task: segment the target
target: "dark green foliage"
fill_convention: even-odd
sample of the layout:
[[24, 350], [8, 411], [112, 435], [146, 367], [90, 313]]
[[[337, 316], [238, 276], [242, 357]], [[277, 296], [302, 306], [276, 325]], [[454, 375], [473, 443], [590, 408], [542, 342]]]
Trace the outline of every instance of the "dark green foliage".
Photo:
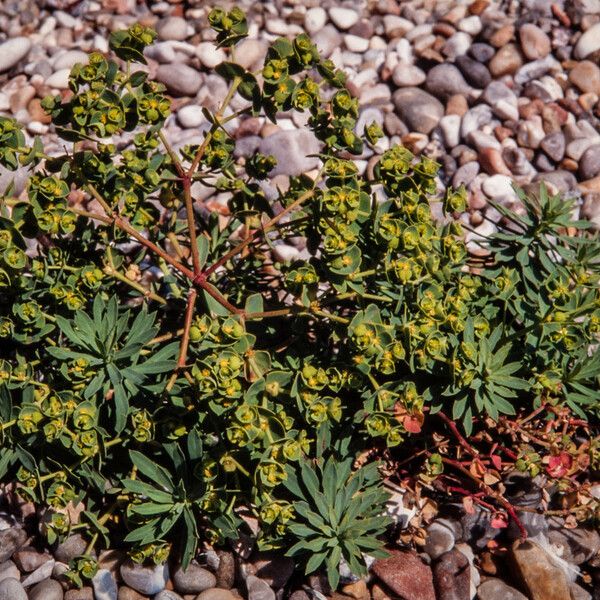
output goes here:
[[[572, 202], [540, 192], [539, 198], [522, 195], [523, 216], [497, 206], [507, 222], [499, 233], [480, 243], [490, 252], [483, 260], [468, 254], [462, 226], [451, 217], [466, 208], [466, 190], [449, 191], [441, 200], [447, 217], [443, 224], [432, 218], [438, 163], [396, 147], [383, 152], [375, 145], [382, 132], [372, 123], [361, 137], [355, 132], [359, 105], [344, 87], [344, 74], [320, 56], [306, 35], [273, 42], [261, 73], [250, 73], [231, 59], [215, 69], [231, 86], [220, 112], [204, 111], [211, 126], [202, 145], [173, 151], [160, 131], [171, 108], [162, 88], [132, 67], [155, 34], [137, 25], [111, 37], [111, 47], [122, 63], [92, 54], [89, 66], [75, 65], [69, 78], [73, 96], [43, 101], [59, 134], [74, 146], [62, 156], [47, 157], [39, 139], [28, 149], [18, 123], [0, 116], [0, 163], [11, 170], [22, 164], [32, 169], [25, 200], [0, 198], [0, 477], [19, 481], [19, 493], [49, 508], [44, 529], [51, 544], [80, 529], [89, 532], [90, 547], [124, 543], [136, 560], [164, 560], [171, 550], [187, 565], [203, 538], [219, 544], [236, 539], [248, 514], [259, 520], [258, 548], [289, 552], [308, 572], [325, 567], [334, 586], [342, 557], [357, 574], [363, 570], [362, 552], [377, 555], [386, 520], [380, 516], [385, 498], [375, 463], [353, 471], [354, 458], [373, 447], [394, 449], [419, 432], [427, 415], [442, 410], [455, 416], [467, 433], [487, 427], [484, 421], [542, 406], [569, 407], [583, 418], [598, 417], [599, 245], [580, 222], [570, 222]], [[278, 211], [259, 186], [276, 165], [273, 157], [257, 154], [244, 161], [234, 159], [235, 140], [224, 125], [235, 117], [260, 114], [272, 119], [287, 109], [309, 112], [308, 126], [322, 143], [320, 170], [290, 179], [288, 190], [277, 190]], [[211, 12], [209, 20], [228, 53], [247, 32], [245, 16], [236, 8]], [[227, 207], [195, 203], [190, 190], [195, 181], [230, 195]], [[278, 262], [276, 244], [304, 236], [309, 258]], [[364, 151], [381, 155], [372, 174], [362, 175], [349, 157]], [[89, 556], [73, 562], [71, 576], [78, 583], [94, 574]], [[224, 110], [237, 90], [248, 106], [226, 118]], [[105, 136], [133, 132], [131, 145], [120, 150]], [[431, 455], [426, 467], [432, 479], [442, 471], [441, 455]], [[337, 439], [343, 442], [328, 460], [325, 450]], [[68, 508], [81, 502], [85, 510], [78, 518]]]

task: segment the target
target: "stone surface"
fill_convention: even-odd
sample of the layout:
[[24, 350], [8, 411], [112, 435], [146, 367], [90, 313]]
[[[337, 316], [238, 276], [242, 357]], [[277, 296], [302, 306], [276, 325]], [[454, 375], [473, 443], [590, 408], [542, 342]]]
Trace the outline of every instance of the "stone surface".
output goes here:
[[523, 61], [518, 49], [515, 44], [507, 44], [499, 49], [495, 55], [491, 60], [489, 64], [489, 70], [493, 77], [498, 78], [504, 75], [512, 75], [522, 66]]
[[88, 543], [81, 534], [73, 534], [66, 539], [65, 541], [58, 545], [53, 554], [56, 560], [60, 562], [67, 563], [78, 555], [84, 554]]
[[207, 120], [206, 119], [200, 106], [196, 105], [186, 105], [177, 111], [177, 122], [184, 128], [189, 129], [198, 127]]
[[408, 127], [412, 131], [428, 134], [438, 123], [444, 113], [444, 108], [440, 101], [430, 94], [418, 88], [412, 87], [408, 87], [396, 91], [393, 95], [393, 100], [398, 114]]
[[175, 40], [180, 41], [186, 39], [187, 35], [187, 21], [181, 17], [173, 16], [169, 16], [169, 17], [159, 20], [156, 25], [156, 29], [159, 39], [164, 40]]
[[195, 600], [238, 600], [238, 597], [229, 590], [224, 589], [220, 588], [211, 588], [202, 592], [197, 596]]
[[559, 555], [570, 563], [579, 565], [589, 560], [600, 551], [600, 533], [596, 530], [591, 528], [577, 527], [572, 529], [564, 528], [564, 520], [554, 517], [549, 522], [550, 529], [548, 533], [548, 541], [559, 549]]
[[320, 148], [319, 142], [308, 129], [277, 132], [263, 139], [260, 144], [259, 151], [264, 154], [274, 156], [277, 160], [277, 166], [269, 173], [273, 176], [284, 174], [292, 176], [296, 176], [305, 173], [318, 166], [319, 162], [317, 158], [306, 156], [318, 152]]
[[570, 600], [570, 594], [568, 584], [563, 570], [555, 565], [545, 551], [533, 541], [516, 541], [511, 548], [511, 556], [517, 572], [522, 581], [530, 600]]
[[[278, 553], [261, 553], [254, 557], [251, 563], [244, 565], [243, 572], [254, 575], [263, 580], [271, 587], [276, 590], [283, 588], [294, 573], [294, 561], [288, 557], [282, 556]], [[294, 248], [295, 253], [291, 258], [297, 258], [298, 254], [298, 250]], [[277, 245], [276, 249], [282, 248]]]
[[94, 589], [95, 600], [117, 600], [117, 594], [118, 592], [116, 580], [112, 572], [107, 569], [100, 568], [92, 580], [93, 591]]
[[[133, 589], [129, 587], [124, 585], [120, 585], [118, 591], [117, 600], [147, 600], [149, 596], [144, 595]], [[175, 596], [172, 598], [166, 600], [180, 600], [182, 596], [180, 596], [174, 592], [170, 592]], [[153, 597], [155, 599], [158, 595]], [[164, 591], [158, 594], [165, 592]]]
[[426, 87], [429, 92], [435, 96], [445, 100], [449, 97], [456, 94], [467, 94], [472, 90], [457, 67], [448, 63], [434, 66], [427, 74], [426, 83]]
[[584, 59], [593, 53], [600, 49], [600, 22], [592, 26], [586, 31], [583, 34], [579, 39], [574, 49], [574, 54], [577, 59]]
[[415, 552], [391, 551], [389, 558], [376, 560], [371, 568], [376, 577], [388, 587], [393, 593], [398, 595], [404, 600], [436, 600], [431, 568], [423, 563]]
[[569, 73], [569, 81], [575, 85], [580, 91], [594, 93], [600, 95], [600, 68], [593, 62], [589, 60], [585, 60], [576, 64]]
[[550, 158], [556, 162], [559, 162], [564, 157], [565, 149], [565, 138], [563, 133], [559, 131], [548, 134], [540, 143], [540, 147]]
[[23, 586], [17, 579], [11, 578], [7, 578], [0, 581], [0, 600], [28, 600], [27, 595]]
[[219, 563], [216, 572], [216, 588], [223, 588], [228, 590], [233, 587], [235, 580], [235, 559], [232, 553], [227, 551], [218, 551]]
[[213, 573], [195, 563], [191, 563], [185, 571], [179, 568], [173, 572], [173, 581], [175, 589], [179, 592], [184, 594], [199, 593], [216, 585], [216, 578]]
[[436, 519], [427, 529], [427, 535], [424, 550], [431, 558], [435, 560], [443, 554], [450, 551], [454, 547], [455, 541], [455, 533], [450, 523], [443, 519]]
[[20, 581], [20, 574], [19, 570], [13, 561], [9, 560], [0, 564], [0, 581], [7, 578], [12, 578], [16, 579]]
[[473, 59], [466, 55], [462, 55], [456, 58], [455, 63], [458, 67], [467, 83], [476, 88], [483, 89], [491, 82], [491, 75], [486, 66], [474, 59]]
[[310, 35], [313, 35], [319, 31], [325, 26], [328, 17], [326, 12], [321, 6], [316, 6], [307, 10], [304, 19], [304, 27]]
[[121, 565], [120, 570], [121, 576], [126, 584], [132, 588], [144, 594], [151, 595], [156, 594], [164, 589], [169, 576], [168, 564], [149, 566], [144, 566], [136, 564], [129, 560]]
[[32, 46], [32, 42], [26, 37], [14, 37], [0, 44], [0, 73], [8, 70], [14, 66], [27, 56]]
[[246, 584], [248, 596], [248, 600], [275, 600], [276, 596], [272, 588], [264, 581], [253, 575], [249, 575], [246, 579]]
[[79, 589], [72, 589], [65, 592], [64, 596], [64, 600], [94, 600], [94, 593], [92, 587], [85, 586]]
[[[27, 538], [26, 532], [20, 527], [16, 526], [0, 531], [0, 564], [9, 559], [25, 542]], [[0, 167], [0, 192], [4, 192], [12, 179], [14, 178], [16, 184], [18, 180], [18, 172], [12, 172]], [[16, 188], [21, 190], [24, 185], [24, 181]]]
[[600, 173], [600, 144], [596, 144], [590, 146], [582, 155], [579, 161], [579, 174], [582, 180], [591, 179]]
[[28, 595], [29, 600], [63, 600], [64, 594], [62, 587], [59, 582], [52, 579], [47, 579], [35, 585], [29, 592]]
[[329, 9], [329, 16], [331, 20], [339, 29], [344, 30], [350, 29], [359, 19], [359, 15], [354, 9], [339, 6], [335, 6]]
[[500, 579], [496, 578], [488, 578], [482, 583], [480, 585], [477, 590], [477, 596], [479, 600], [528, 600], [526, 596], [516, 589], [510, 586]]
[[187, 65], [179, 63], [160, 65], [156, 72], [156, 76], [157, 80], [164, 84], [169, 92], [176, 96], [194, 96], [199, 90], [202, 83], [202, 78], [199, 72]]
[[519, 30], [519, 37], [523, 54], [530, 60], [537, 60], [545, 57], [550, 53], [551, 47], [551, 41], [547, 34], [537, 26], [531, 23], [528, 23], [521, 26]]
[[470, 566], [467, 557], [456, 548], [440, 556], [433, 566], [433, 580], [436, 593], [436, 600], [470, 600]]

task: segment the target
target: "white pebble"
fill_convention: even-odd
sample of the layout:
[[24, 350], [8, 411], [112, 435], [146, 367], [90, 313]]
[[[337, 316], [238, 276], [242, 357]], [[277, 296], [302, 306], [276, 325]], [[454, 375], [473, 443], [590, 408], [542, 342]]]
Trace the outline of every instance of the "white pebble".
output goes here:
[[579, 59], [583, 59], [600, 49], [600, 22], [591, 27], [581, 36], [576, 45], [574, 51], [575, 57]]
[[0, 45], [0, 72], [7, 71], [15, 65], [21, 60], [27, 56], [32, 46], [31, 41], [26, 37], [17, 37], [9, 39]]
[[313, 7], [308, 10], [305, 15], [304, 20], [304, 26], [307, 32], [311, 35], [319, 31], [323, 28], [327, 21], [327, 13], [323, 8], [319, 7]]
[[196, 105], [186, 105], [177, 111], [177, 120], [182, 127], [188, 129], [200, 126], [205, 120], [201, 107]]
[[365, 38], [358, 36], [350, 34], [346, 34], [344, 37], [344, 41], [347, 49], [353, 52], [360, 53], [364, 53], [369, 47], [369, 40]]
[[464, 32], [470, 35], [474, 36], [481, 32], [482, 28], [481, 18], [477, 15], [472, 15], [461, 20], [458, 25], [459, 30]]
[[68, 89], [68, 86], [70, 70], [69, 68], [65, 68], [56, 71], [45, 80], [46, 85], [52, 88], [61, 89]]
[[217, 48], [212, 42], [201, 42], [196, 49], [196, 54], [204, 66], [210, 69], [215, 67], [222, 62], [226, 60], [226, 56], [224, 52], [221, 48]]
[[329, 16], [331, 20], [339, 29], [344, 30], [350, 29], [359, 19], [359, 14], [355, 11], [351, 9], [342, 7], [333, 7], [329, 9]]

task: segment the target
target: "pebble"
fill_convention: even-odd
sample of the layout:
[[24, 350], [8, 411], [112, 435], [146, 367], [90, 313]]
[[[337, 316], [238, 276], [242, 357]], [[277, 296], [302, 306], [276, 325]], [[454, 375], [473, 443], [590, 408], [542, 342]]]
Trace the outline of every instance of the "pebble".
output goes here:
[[448, 148], [454, 148], [460, 141], [460, 132], [461, 116], [454, 114], [450, 114], [445, 116], [440, 120], [439, 125], [443, 135], [445, 146]]
[[[177, 593], [171, 590], [163, 590], [154, 596], [153, 600], [183, 600], [183, 598]], [[200, 597], [200, 595], [195, 597], [196, 600]], [[213, 600], [217, 600], [216, 598]]]
[[188, 129], [194, 128], [200, 126], [206, 119], [200, 106], [196, 105], [185, 105], [177, 111], [177, 120], [181, 127]]
[[[580, 59], [584, 59], [599, 50], [600, 50], [600, 22], [599, 22], [587, 29], [579, 39], [574, 49], [575, 58]], [[0, 56], [2, 56], [1, 47], [0, 48]]]
[[246, 579], [246, 584], [248, 595], [248, 600], [275, 600], [276, 596], [272, 588], [264, 581], [253, 575], [249, 575]]
[[473, 15], [461, 19], [458, 25], [459, 30], [464, 32], [472, 36], [476, 36], [481, 32], [482, 28], [482, 23], [481, 18], [477, 15]]
[[402, 598], [409, 598], [417, 600], [436, 600], [431, 569], [428, 565], [424, 564], [416, 553], [412, 551], [406, 551], [392, 550], [389, 557], [384, 559], [377, 559], [373, 564], [371, 569], [375, 576], [388, 587], [390, 591]]
[[514, 201], [517, 197], [515, 192], [512, 187], [513, 179], [505, 175], [497, 174], [488, 178], [483, 182], [482, 187], [483, 192], [490, 198], [498, 202]]
[[457, 188], [463, 185], [468, 186], [475, 178], [478, 174], [480, 169], [478, 161], [471, 161], [464, 164], [458, 168], [453, 177], [452, 182], [453, 187]]
[[332, 25], [329, 24], [325, 26], [313, 36], [312, 40], [324, 57], [329, 57], [336, 48], [339, 48], [342, 42], [342, 36], [336, 28]]
[[498, 578], [487, 578], [478, 588], [477, 592], [479, 600], [527, 600], [527, 597], [516, 589], [510, 586]]
[[47, 553], [43, 553], [39, 552], [33, 548], [29, 547], [20, 550], [14, 553], [13, 558], [14, 561], [21, 571], [28, 573], [34, 571], [48, 562], [52, 560], [52, 556]]
[[464, 54], [456, 58], [455, 63], [458, 67], [467, 83], [479, 89], [485, 88], [491, 81], [491, 76], [489, 71], [486, 66]]
[[485, 89], [481, 97], [481, 99], [491, 107], [494, 114], [502, 119], [518, 121], [519, 117], [518, 106], [518, 100], [515, 94], [507, 85], [500, 81], [492, 81]]
[[46, 85], [51, 88], [62, 89], [68, 89], [69, 83], [70, 68], [65, 68], [56, 71], [51, 74], [45, 81]]
[[[124, 585], [120, 585], [118, 592], [117, 600], [147, 600], [148, 596], [141, 594], [135, 590], [129, 587]], [[175, 594], [175, 599], [179, 599], [181, 597], [177, 594]]]
[[63, 600], [64, 594], [62, 587], [59, 582], [52, 579], [46, 579], [33, 587], [29, 592], [28, 596], [29, 600]]
[[576, 64], [569, 73], [569, 81], [583, 92], [590, 92], [600, 95], [600, 68], [591, 61], [585, 60]]
[[406, 124], [411, 131], [428, 134], [435, 128], [444, 113], [444, 108], [440, 101], [432, 95], [416, 87], [408, 87], [397, 90], [393, 95], [393, 101], [399, 116]]
[[8, 560], [0, 564], [0, 581], [4, 579], [11, 578], [18, 579], [16, 580], [20, 581], [20, 571], [12, 560]]
[[[194, 600], [239, 600], [239, 597], [233, 594], [229, 589], [216, 588], [212, 588], [204, 591], [199, 594]], [[154, 600], [159, 600], [158, 597]], [[167, 600], [166, 598], [163, 600]]]
[[18, 580], [13, 578], [7, 578], [0, 581], [0, 600], [28, 600], [28, 598], [24, 588]]
[[32, 42], [26, 37], [14, 37], [0, 44], [0, 73], [8, 70], [14, 66], [27, 56], [32, 47]]
[[36, 584], [48, 578], [52, 575], [56, 562], [53, 558], [45, 562], [38, 567], [25, 578], [21, 583], [26, 587]]
[[344, 43], [346, 47], [349, 51], [359, 53], [363, 53], [367, 51], [370, 43], [369, 39], [365, 38], [355, 35], [349, 34], [344, 35]]
[[415, 65], [400, 62], [395, 66], [392, 76], [393, 82], [399, 87], [415, 87], [421, 85], [426, 79], [426, 75], [424, 71]]
[[209, 69], [214, 69], [217, 65], [226, 60], [225, 52], [221, 49], [216, 47], [214, 43], [210, 42], [201, 42], [196, 49], [196, 54], [203, 65]]
[[327, 12], [321, 7], [316, 6], [309, 9], [307, 11], [304, 18], [304, 26], [307, 32], [311, 35], [313, 35], [322, 29], [325, 25], [327, 21]]
[[185, 594], [198, 593], [215, 586], [216, 584], [216, 578], [213, 573], [195, 563], [191, 563], [185, 571], [179, 568], [173, 572], [173, 580], [174, 586], [177, 591]]
[[253, 70], [259, 67], [263, 61], [267, 51], [267, 45], [263, 40], [253, 39], [245, 39], [236, 46], [236, 61], [243, 67], [247, 69]]
[[551, 47], [551, 41], [547, 34], [537, 26], [531, 23], [528, 23], [521, 26], [519, 30], [519, 37], [523, 54], [530, 60], [537, 60], [545, 57], [550, 53]]
[[480, 104], [468, 110], [463, 116], [461, 124], [461, 136], [464, 140], [472, 131], [481, 130], [483, 127], [491, 122], [493, 117], [491, 108], [485, 104]]
[[523, 65], [523, 61], [518, 49], [515, 44], [508, 44], [501, 47], [496, 53], [489, 63], [489, 68], [491, 75], [495, 78], [499, 78], [505, 75], [512, 75]]
[[94, 590], [90, 587], [86, 586], [79, 589], [75, 588], [67, 591], [64, 596], [64, 600], [94, 600]]
[[58, 545], [53, 554], [56, 560], [63, 563], [67, 563], [77, 556], [85, 554], [88, 543], [81, 534], [76, 533], [70, 536], [64, 541]]
[[218, 551], [219, 562], [217, 568], [216, 567], [217, 588], [231, 589], [235, 582], [235, 577], [236, 565], [234, 556], [231, 552], [223, 551]]
[[456, 548], [440, 556], [433, 566], [433, 579], [436, 592], [436, 600], [457, 600], [461, 599], [468, 600], [470, 597], [470, 575], [469, 562], [466, 556]]
[[156, 26], [156, 31], [160, 40], [171, 40], [182, 41], [188, 37], [188, 28], [186, 20], [181, 17], [175, 16], [169, 16], [169, 17], [159, 20]]
[[427, 536], [425, 542], [424, 551], [434, 560], [438, 558], [443, 554], [452, 550], [455, 544], [455, 533], [449, 522], [443, 519], [436, 519], [426, 530]]
[[565, 150], [565, 136], [560, 130], [547, 135], [540, 143], [541, 148], [548, 156], [550, 158], [556, 162], [560, 162], [564, 156]]
[[275, 133], [263, 139], [260, 144], [259, 151], [264, 154], [274, 156], [277, 160], [277, 164], [271, 172], [271, 176], [282, 175], [297, 176], [307, 172], [317, 167], [320, 159], [306, 155], [318, 153], [321, 145], [310, 130], [299, 130], [283, 131]]
[[329, 9], [329, 16], [331, 20], [338, 29], [347, 30], [351, 28], [359, 20], [359, 15], [355, 10], [348, 8], [336, 6]]
[[579, 160], [579, 174], [582, 180], [591, 179], [600, 173], [600, 144], [595, 144], [586, 149]]
[[478, 42], [470, 45], [468, 52], [474, 59], [483, 63], [487, 63], [494, 56], [495, 52], [494, 48], [488, 44]]
[[144, 594], [151, 595], [156, 594], [164, 589], [169, 576], [169, 570], [167, 564], [151, 566], [145, 566], [139, 565], [129, 560], [120, 566], [120, 574], [126, 584], [130, 587]]
[[202, 84], [202, 78], [199, 72], [187, 65], [178, 63], [172, 64], [160, 65], [156, 72], [156, 76], [157, 80], [164, 84], [169, 92], [175, 96], [194, 96], [199, 90]]

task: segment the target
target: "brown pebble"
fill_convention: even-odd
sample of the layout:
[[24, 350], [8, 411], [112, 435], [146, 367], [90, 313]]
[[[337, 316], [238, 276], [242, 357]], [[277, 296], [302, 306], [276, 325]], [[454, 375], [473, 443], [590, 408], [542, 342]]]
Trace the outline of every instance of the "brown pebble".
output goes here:
[[27, 109], [30, 116], [32, 120], [40, 122], [44, 124], [49, 124], [51, 121], [51, 116], [47, 114], [44, 110], [41, 105], [41, 100], [38, 98], [32, 98], [27, 105]]
[[447, 38], [453, 35], [457, 31], [454, 27], [448, 23], [443, 22], [439, 22], [434, 25], [432, 32], [437, 35], [441, 35]]
[[585, 60], [576, 64], [571, 70], [569, 74], [569, 81], [577, 87], [582, 92], [590, 92], [600, 94], [600, 68], [590, 60]]
[[578, 170], [578, 162], [573, 159], [569, 158], [564, 158], [560, 165], [560, 168], [573, 172]]
[[490, 551], [484, 551], [480, 556], [480, 567], [483, 572], [489, 575], [497, 575], [497, 566], [493, 556]]
[[345, 596], [353, 598], [356, 600], [369, 600], [370, 595], [366, 583], [362, 578], [360, 580], [346, 585], [342, 587], [342, 592]]
[[466, 99], [463, 95], [457, 94], [450, 97], [447, 102], [446, 109], [446, 115], [452, 115], [450, 114], [458, 115], [462, 117], [467, 112], [468, 108], [468, 104]]
[[489, 39], [489, 43], [493, 46], [497, 48], [502, 48], [507, 44], [514, 38], [515, 32], [515, 28], [513, 24], [508, 24], [501, 27], [493, 33]]
[[561, 98], [557, 100], [557, 104], [578, 118], [583, 115], [583, 110], [576, 100], [569, 98]]
[[489, 4], [489, 0], [477, 0], [469, 5], [468, 10], [471, 15], [480, 15], [488, 8]]
[[553, 3], [551, 6], [551, 10], [553, 14], [560, 22], [563, 26], [568, 28], [571, 27], [571, 21], [569, 17], [562, 9], [558, 3]]
[[500, 126], [498, 126], [494, 128], [494, 133], [499, 142], [501, 142], [505, 139], [509, 138], [513, 135], [513, 131], [510, 129], [506, 127]]
[[481, 167], [488, 173], [492, 175], [497, 174], [503, 174], [508, 176], [512, 175], [501, 155], [500, 151], [494, 148], [485, 148], [480, 151], [478, 155]]
[[135, 590], [126, 586], [121, 586], [118, 591], [118, 600], [148, 600], [149, 597], [141, 594]]
[[530, 119], [535, 116], [540, 114], [542, 111], [544, 106], [543, 102], [539, 99], [535, 99], [528, 103], [519, 105], [519, 114], [522, 119]]
[[373, 600], [392, 600], [391, 596], [378, 584], [374, 584], [372, 588], [371, 593]]
[[563, 125], [567, 122], [568, 114], [562, 107], [555, 103], [549, 103], [543, 107], [542, 112], [543, 127], [545, 132], [548, 134], [561, 130]]
[[578, 101], [581, 107], [586, 111], [591, 111], [598, 103], [600, 96], [594, 93], [590, 92], [583, 94], [579, 97]]
[[500, 48], [495, 55], [490, 61], [489, 66], [489, 70], [493, 77], [498, 78], [507, 75], [512, 75], [522, 66], [523, 60], [516, 44], [508, 43]]

